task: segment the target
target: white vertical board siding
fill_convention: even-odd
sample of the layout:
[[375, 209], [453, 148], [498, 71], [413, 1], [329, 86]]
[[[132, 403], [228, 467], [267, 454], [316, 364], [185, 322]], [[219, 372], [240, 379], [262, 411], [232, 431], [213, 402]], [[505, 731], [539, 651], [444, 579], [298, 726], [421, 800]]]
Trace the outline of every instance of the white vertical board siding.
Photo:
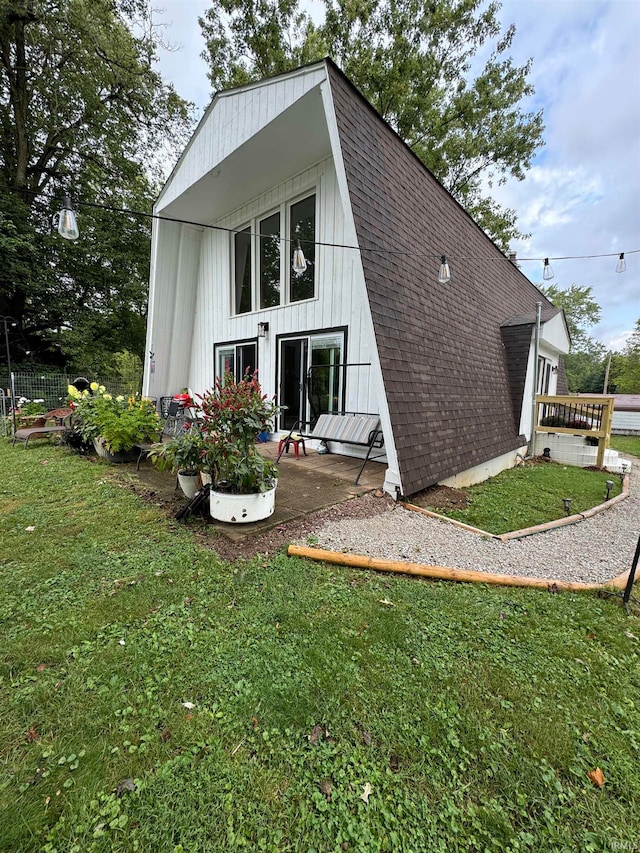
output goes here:
[[181, 229], [176, 272], [176, 284], [174, 296], [173, 321], [171, 331], [171, 358], [166, 370], [167, 386], [170, 393], [177, 392], [187, 386], [190, 366], [191, 343], [194, 331], [194, 320], [197, 292], [198, 271], [200, 259], [201, 230], [184, 224]]
[[[372, 341], [364, 318], [368, 311], [365, 292], [354, 283], [354, 273], [359, 264], [358, 249], [317, 246], [316, 298], [310, 300], [232, 317], [232, 234], [208, 229], [202, 237], [189, 383], [196, 393], [211, 387], [215, 378], [214, 345], [226, 342], [256, 339], [259, 321], [270, 323], [267, 338], [258, 339], [258, 359], [261, 381], [265, 394], [277, 394], [276, 338], [280, 335], [303, 333], [348, 326], [346, 359], [350, 363], [371, 362]], [[281, 183], [214, 224], [231, 229], [244, 227], [255, 217], [270, 213], [278, 205], [313, 191], [317, 197], [316, 238], [318, 242], [355, 245], [346, 237], [344, 212], [333, 162], [330, 158]], [[352, 368], [347, 370], [347, 410], [378, 412], [380, 404], [374, 392], [375, 385], [371, 376], [372, 368]]]
[[[164, 208], [200, 179], [215, 166], [268, 124], [326, 77], [326, 71], [323, 65], [274, 81], [265, 81], [243, 91], [237, 90], [217, 96], [209, 107], [158, 200], [158, 208]], [[267, 97], [262, 96], [265, 88]]]
[[147, 355], [154, 352], [155, 372], [150, 373], [150, 360], [145, 357], [145, 373], [143, 387], [145, 395], [159, 397], [168, 393], [169, 371], [172, 358], [174, 317], [178, 276], [178, 266], [181, 232], [181, 226], [176, 223], [161, 221], [155, 223], [153, 232], [149, 310], [147, 330]]

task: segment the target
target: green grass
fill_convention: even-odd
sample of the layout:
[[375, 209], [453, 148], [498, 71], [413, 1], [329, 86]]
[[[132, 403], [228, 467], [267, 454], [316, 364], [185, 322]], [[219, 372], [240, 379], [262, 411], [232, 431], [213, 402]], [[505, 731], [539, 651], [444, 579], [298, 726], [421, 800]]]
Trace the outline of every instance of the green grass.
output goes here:
[[610, 498], [621, 492], [620, 478], [607, 472], [591, 471], [571, 466], [565, 466], [555, 463], [540, 463], [530, 467], [521, 467], [508, 470], [478, 485], [462, 490], [468, 497], [469, 505], [462, 509], [438, 508], [438, 512], [490, 533], [497, 534], [518, 530], [555, 520], [566, 516], [563, 498], [572, 498], [571, 514], [579, 513], [604, 502], [606, 495], [606, 480], [613, 480]]
[[629, 436], [613, 435], [610, 442], [610, 446], [614, 449], [624, 454], [629, 454], [634, 456], [640, 458], [640, 436]]
[[[175, 526], [111, 479], [110, 469], [41, 444], [25, 449], [0, 442], [0, 666], [0, 851], [49, 853], [263, 851], [602, 851], [615, 843], [636, 844], [640, 835], [640, 627], [616, 601], [589, 596], [450, 584], [336, 568], [281, 556], [227, 564], [197, 544], [198, 527]], [[608, 781], [600, 790], [588, 780], [587, 773], [599, 765]]]

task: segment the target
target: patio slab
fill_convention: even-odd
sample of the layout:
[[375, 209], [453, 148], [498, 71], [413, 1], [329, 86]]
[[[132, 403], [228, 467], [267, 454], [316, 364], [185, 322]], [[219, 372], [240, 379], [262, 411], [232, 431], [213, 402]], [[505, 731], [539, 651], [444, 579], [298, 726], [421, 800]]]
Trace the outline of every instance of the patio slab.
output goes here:
[[[308, 515], [382, 488], [387, 465], [377, 462], [368, 462], [358, 485], [353, 484], [363, 460], [331, 454], [319, 454], [310, 449], [307, 456], [302, 455], [296, 460], [293, 451], [283, 456], [279, 464], [280, 469], [274, 514], [263, 521], [239, 525], [210, 521], [210, 527], [230, 540], [237, 542], [267, 531]], [[141, 486], [177, 511], [186, 501], [181, 492], [175, 490], [175, 478], [169, 474], [159, 472], [146, 460], [141, 465], [139, 473], [135, 471], [135, 465], [118, 466], [119, 470], [138, 481]], [[275, 462], [278, 449], [278, 442], [268, 442], [259, 446], [260, 452]]]

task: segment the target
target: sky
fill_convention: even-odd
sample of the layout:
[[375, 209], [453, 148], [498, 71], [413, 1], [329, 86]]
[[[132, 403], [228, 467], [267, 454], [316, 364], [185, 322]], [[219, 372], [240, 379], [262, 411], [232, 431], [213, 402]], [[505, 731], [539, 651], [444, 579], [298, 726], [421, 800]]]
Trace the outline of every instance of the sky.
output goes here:
[[[564, 290], [573, 284], [590, 287], [602, 311], [601, 322], [588, 332], [609, 349], [622, 349], [640, 316], [640, 7], [638, 0], [503, 0], [500, 15], [504, 28], [515, 23], [516, 33], [510, 53], [517, 64], [533, 59], [530, 80], [536, 93], [522, 105], [530, 111], [544, 110], [544, 142], [523, 182], [512, 180], [491, 192], [500, 203], [517, 210], [519, 230], [531, 236], [512, 245], [519, 258], [549, 258], [555, 275], [551, 282]], [[165, 25], [163, 37], [175, 49], [161, 50], [159, 69], [164, 78], [174, 84], [179, 94], [195, 104], [199, 118], [211, 99], [206, 63], [199, 57], [205, 45], [197, 20], [209, 6], [208, 0], [161, 0], [161, 9], [156, 12], [157, 23]], [[542, 260], [522, 261], [521, 269], [535, 284], [542, 283]], [[618, 253], [625, 252], [626, 273], [615, 273]], [[317, 18], [318, 4], [308, 6], [312, 15]], [[583, 256], [607, 254], [614, 257], [587, 258]]]

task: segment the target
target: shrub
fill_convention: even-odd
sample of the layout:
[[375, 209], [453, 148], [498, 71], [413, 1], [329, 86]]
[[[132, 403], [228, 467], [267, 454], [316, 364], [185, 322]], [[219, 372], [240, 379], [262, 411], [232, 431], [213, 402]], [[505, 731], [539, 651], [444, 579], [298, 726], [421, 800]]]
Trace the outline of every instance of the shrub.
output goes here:
[[260, 433], [270, 430], [272, 421], [278, 410], [277, 404], [262, 394], [256, 371], [252, 376], [247, 372], [246, 377], [237, 383], [231, 374], [217, 380], [214, 388], [199, 398], [202, 412], [202, 431], [205, 437], [207, 463], [211, 472], [213, 488], [239, 494], [263, 492], [273, 487], [278, 475], [277, 466], [262, 457], [256, 447], [256, 441]]

